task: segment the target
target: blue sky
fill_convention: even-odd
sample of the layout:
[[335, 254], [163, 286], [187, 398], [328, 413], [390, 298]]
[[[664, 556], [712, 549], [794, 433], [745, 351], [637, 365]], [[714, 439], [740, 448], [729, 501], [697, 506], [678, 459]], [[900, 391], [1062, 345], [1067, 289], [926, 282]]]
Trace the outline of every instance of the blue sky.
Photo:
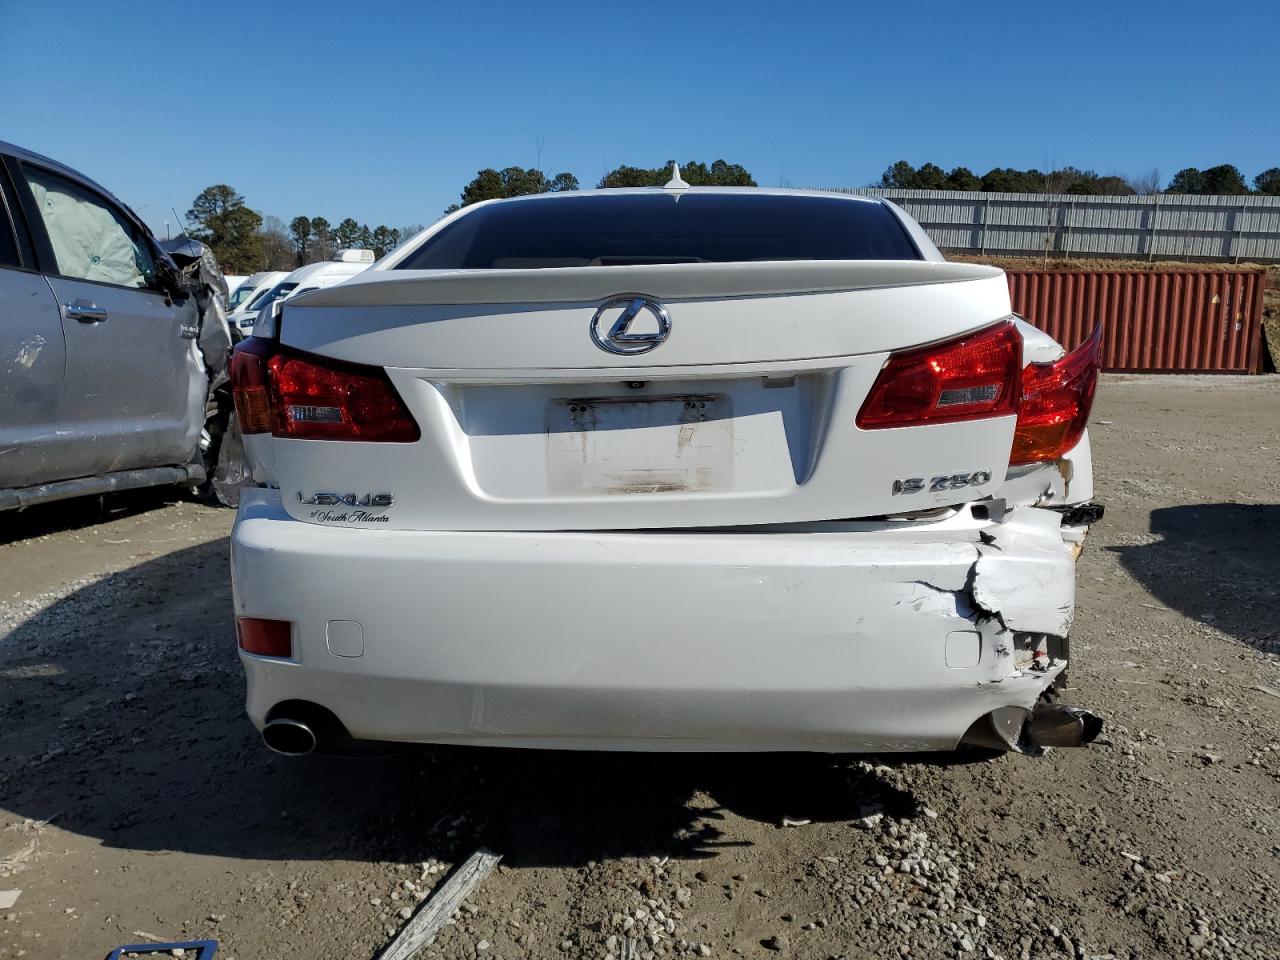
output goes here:
[[1234, 162], [1249, 177], [1280, 162], [1280, 99], [1275, 0], [1226, 4], [1158, 2], [832, 4], [786, 3], [330, 3], [290, 4], [46, 3], [0, 0], [0, 137], [58, 158], [99, 180], [136, 208], [158, 231], [206, 185], [225, 181], [241, 191], [254, 209], [286, 219], [301, 213], [397, 226], [433, 220], [480, 167], [517, 164], [575, 173], [586, 187], [619, 163], [652, 166], [670, 157], [740, 161], [765, 185], [861, 186], [899, 159], [973, 168], [1077, 165], [1103, 173], [1138, 174], [1156, 166], [1165, 180], [1182, 167]]

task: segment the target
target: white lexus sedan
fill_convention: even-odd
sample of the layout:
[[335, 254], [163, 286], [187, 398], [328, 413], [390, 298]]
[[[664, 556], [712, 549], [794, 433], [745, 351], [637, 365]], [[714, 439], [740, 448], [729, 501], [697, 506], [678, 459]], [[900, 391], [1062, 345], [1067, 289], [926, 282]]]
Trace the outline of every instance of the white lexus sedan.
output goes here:
[[689, 188], [677, 180], [665, 188], [561, 193], [482, 203], [460, 209], [351, 281], [277, 304], [234, 355], [235, 402], [259, 488], [244, 490], [231, 542], [235, 612], [251, 717], [271, 748], [294, 755], [367, 740], [615, 750], [892, 751], [951, 749], [963, 743], [1029, 752], [1092, 740], [1102, 721], [1056, 698], [1068, 664], [1075, 563], [1089, 523], [1097, 518], [1086, 424], [1097, 380], [1099, 333], [1071, 354], [1011, 313], [1006, 277], [997, 268], [945, 262], [918, 224], [886, 201], [786, 190]]

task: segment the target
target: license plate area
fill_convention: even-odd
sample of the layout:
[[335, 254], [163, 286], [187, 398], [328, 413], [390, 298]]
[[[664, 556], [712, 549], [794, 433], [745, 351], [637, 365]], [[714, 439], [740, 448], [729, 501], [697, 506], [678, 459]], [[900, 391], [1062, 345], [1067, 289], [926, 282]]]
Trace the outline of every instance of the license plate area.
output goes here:
[[586, 495], [645, 495], [728, 490], [732, 486], [734, 425], [731, 400], [726, 394], [687, 394], [651, 397], [598, 397], [555, 399], [548, 404], [546, 425], [548, 486], [554, 493]]

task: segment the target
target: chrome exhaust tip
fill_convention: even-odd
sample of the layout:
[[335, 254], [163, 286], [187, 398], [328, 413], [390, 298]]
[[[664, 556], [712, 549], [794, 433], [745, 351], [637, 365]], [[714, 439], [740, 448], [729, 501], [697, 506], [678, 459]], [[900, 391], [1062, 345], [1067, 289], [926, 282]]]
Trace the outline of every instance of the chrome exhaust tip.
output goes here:
[[267, 722], [262, 731], [262, 738], [265, 745], [274, 752], [288, 757], [300, 757], [312, 753], [318, 745], [318, 739], [313, 729], [306, 723], [300, 720], [289, 718], [277, 718]]

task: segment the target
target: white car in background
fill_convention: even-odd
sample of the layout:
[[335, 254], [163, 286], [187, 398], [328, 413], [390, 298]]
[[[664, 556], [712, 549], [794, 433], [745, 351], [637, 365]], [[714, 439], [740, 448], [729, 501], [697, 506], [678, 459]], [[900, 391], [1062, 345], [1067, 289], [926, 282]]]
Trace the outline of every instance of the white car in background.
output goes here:
[[306, 265], [286, 274], [277, 274], [274, 283], [250, 303], [244, 313], [237, 317], [237, 325], [243, 332], [252, 329], [260, 315], [277, 303], [306, 292], [331, 286], [348, 279], [369, 268], [376, 261], [373, 251], [352, 248], [338, 251], [331, 260], [318, 262]]
[[998, 268], [945, 262], [917, 223], [884, 200], [782, 190], [689, 188], [676, 179], [666, 188], [561, 193], [476, 204], [455, 213], [356, 279], [278, 303], [234, 354], [233, 385], [248, 455], [265, 487], [244, 491], [232, 538], [233, 597], [251, 717], [271, 748], [291, 755], [359, 740], [618, 750], [883, 751], [950, 749], [962, 743], [1032, 752], [1090, 741], [1102, 721], [1054, 698], [1068, 665], [1076, 557], [1096, 507], [1086, 423], [1097, 379], [1097, 335], [1072, 354], [1011, 313], [1007, 280]]
[[228, 322], [233, 331], [250, 329], [257, 314], [257, 308], [253, 306], [278, 283], [288, 276], [287, 271], [264, 271], [252, 275], [231, 293], [228, 305]]
[[337, 251], [332, 260], [313, 263], [300, 268], [289, 274], [285, 282], [293, 286], [281, 299], [286, 300], [314, 290], [329, 287], [348, 279], [369, 268], [375, 261], [375, 256], [372, 250], [353, 248]]
[[230, 276], [226, 277], [229, 291], [228, 302], [228, 308], [229, 312], [246, 303], [270, 283], [269, 278], [275, 274], [268, 271], [261, 271], [238, 279], [236, 283], [232, 283], [233, 279], [237, 279]]
[[223, 279], [226, 284], [228, 292], [227, 300], [224, 306], [229, 312], [231, 303], [235, 298], [235, 294], [239, 287], [249, 280], [250, 276], [240, 275], [223, 274]]

